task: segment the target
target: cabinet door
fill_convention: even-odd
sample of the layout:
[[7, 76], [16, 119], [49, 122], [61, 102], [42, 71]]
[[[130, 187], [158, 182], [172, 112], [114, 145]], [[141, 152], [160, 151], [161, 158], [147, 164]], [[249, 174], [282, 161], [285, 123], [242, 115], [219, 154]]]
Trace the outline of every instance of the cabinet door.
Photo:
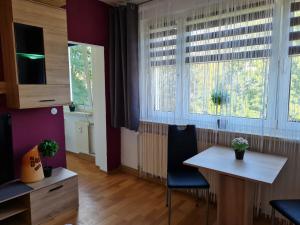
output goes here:
[[24, 0], [12, 0], [13, 17], [13, 21], [17, 23], [25, 24], [43, 28], [44, 44], [45, 55], [46, 71], [46, 80], [47, 84], [69, 84], [68, 59], [68, 47], [67, 32], [66, 11], [63, 9], [53, 7]]
[[31, 217], [32, 225], [37, 225], [45, 223], [54, 218], [61, 213], [69, 210], [73, 210], [78, 208], [78, 183], [77, 176], [73, 178], [59, 182], [50, 186], [31, 192], [30, 195]]
[[56, 106], [69, 104], [70, 100], [70, 92], [69, 85], [20, 85], [18, 86], [19, 92], [19, 104], [20, 102], [19, 108], [35, 108], [52, 106]]

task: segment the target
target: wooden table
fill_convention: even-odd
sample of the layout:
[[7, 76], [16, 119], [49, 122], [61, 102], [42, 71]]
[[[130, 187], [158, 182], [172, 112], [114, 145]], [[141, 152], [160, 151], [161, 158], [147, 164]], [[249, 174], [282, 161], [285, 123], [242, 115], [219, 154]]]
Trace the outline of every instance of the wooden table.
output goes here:
[[236, 160], [233, 149], [219, 146], [214, 146], [208, 149], [185, 161], [184, 164], [194, 167], [207, 169], [216, 172], [219, 176], [219, 180], [217, 198], [218, 203], [217, 212], [217, 225], [249, 225], [253, 224], [253, 203], [254, 183], [261, 183], [272, 184], [287, 161], [287, 158], [278, 156], [248, 151], [245, 153], [244, 160]]

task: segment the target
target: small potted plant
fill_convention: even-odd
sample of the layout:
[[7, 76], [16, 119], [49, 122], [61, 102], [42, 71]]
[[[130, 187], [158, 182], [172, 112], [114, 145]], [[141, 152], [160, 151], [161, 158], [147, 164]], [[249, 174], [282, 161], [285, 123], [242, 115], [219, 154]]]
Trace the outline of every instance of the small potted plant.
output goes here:
[[234, 149], [236, 158], [238, 160], [243, 160], [245, 151], [249, 148], [249, 144], [247, 140], [241, 137], [237, 138], [236, 138], [232, 140], [232, 148]]
[[211, 95], [211, 100], [216, 107], [216, 113], [218, 114], [219, 109], [221, 105], [226, 104], [228, 102], [229, 96], [227, 92], [228, 91], [222, 90], [214, 90]]
[[38, 147], [40, 153], [44, 159], [45, 165], [44, 167], [43, 165], [44, 175], [46, 177], [50, 177], [52, 174], [52, 167], [50, 166], [48, 166], [48, 158], [54, 157], [58, 151], [59, 150], [59, 146], [55, 141], [51, 140], [45, 140], [41, 142]]
[[75, 112], [76, 108], [76, 106], [74, 102], [71, 102], [69, 105], [70, 112]]
[[[225, 104], [229, 101], [229, 94], [224, 90], [217, 90], [217, 89], [213, 91], [211, 95], [211, 100], [214, 105], [215, 105], [216, 109], [216, 115], [219, 115], [221, 110], [221, 106]], [[218, 118], [217, 121], [218, 128], [220, 128], [221, 122], [220, 118], [219, 120]]]

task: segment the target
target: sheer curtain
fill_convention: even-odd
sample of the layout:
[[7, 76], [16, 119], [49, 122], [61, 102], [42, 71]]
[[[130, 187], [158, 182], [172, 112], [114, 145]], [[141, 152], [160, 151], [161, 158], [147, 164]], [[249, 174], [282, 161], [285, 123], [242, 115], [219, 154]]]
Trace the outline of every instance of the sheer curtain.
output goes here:
[[[196, 9], [177, 10], [174, 1], [162, 1], [160, 8], [165, 8], [164, 12], [153, 10], [153, 16], [147, 15], [147, 10], [140, 9], [141, 27], [140, 45], [141, 49], [141, 100], [142, 120], [169, 123], [185, 124], [189, 123], [196, 124], [198, 127], [236, 131], [262, 133], [261, 128], [267, 126], [270, 134], [274, 121], [272, 113], [276, 111], [270, 107], [266, 108], [269, 94], [273, 93], [268, 87], [270, 67], [272, 63], [272, 40], [274, 4], [274, 0], [249, 0], [235, 1], [231, 0], [223, 1], [199, 1], [201, 5], [193, 3]], [[276, 82], [277, 67], [273, 66], [272, 75]]]
[[[270, 214], [269, 200], [280, 198], [297, 198], [300, 194], [300, 183], [297, 174], [300, 157], [300, 97], [300, 58], [299, 54], [300, 26], [300, 0], [216, 0], [212, 1], [176, 0], [168, 0], [158, 1], [154, 1], [141, 7], [139, 11], [140, 21], [140, 64], [141, 124], [139, 130], [139, 168], [141, 175], [158, 177], [164, 179], [166, 175], [167, 135], [167, 124], [196, 124], [199, 152], [210, 146], [217, 144], [229, 146], [233, 138], [241, 136], [249, 140], [251, 150], [288, 157], [288, 162], [273, 186], [257, 185], [255, 195], [255, 211], [265, 214]], [[204, 173], [211, 184], [212, 198], [216, 193], [216, 178], [214, 174]]]

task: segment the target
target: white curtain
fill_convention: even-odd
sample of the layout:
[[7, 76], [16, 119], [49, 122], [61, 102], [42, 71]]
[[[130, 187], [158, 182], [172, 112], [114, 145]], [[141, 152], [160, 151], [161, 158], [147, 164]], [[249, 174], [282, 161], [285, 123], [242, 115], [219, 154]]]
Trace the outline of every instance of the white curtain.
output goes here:
[[187, 0], [184, 7], [176, 0], [152, 1], [154, 3], [140, 7], [140, 69], [141, 117], [142, 121], [152, 121], [165, 123], [188, 124], [196, 124], [197, 127], [282, 137], [293, 139], [300, 139], [300, 92], [297, 87], [300, 83], [299, 33], [299, 2], [279, 0], [231, 0], [199, 1]]
[[[140, 66], [141, 120], [145, 122], [141, 123], [139, 138], [139, 167], [142, 175], [150, 175], [162, 178], [166, 178], [166, 168], [167, 124], [195, 124], [198, 129], [199, 152], [214, 144], [229, 145], [234, 137], [243, 136], [250, 141], [250, 150], [280, 155], [288, 157], [288, 162], [275, 184], [269, 187], [262, 185], [256, 187], [255, 208], [265, 214], [270, 214], [269, 200], [276, 198], [300, 198], [300, 183], [297, 175], [299, 158], [300, 116], [300, 0], [294, 0], [188, 0], [155, 0], [140, 7]], [[215, 174], [205, 174], [212, 185], [211, 191], [215, 195]]]

